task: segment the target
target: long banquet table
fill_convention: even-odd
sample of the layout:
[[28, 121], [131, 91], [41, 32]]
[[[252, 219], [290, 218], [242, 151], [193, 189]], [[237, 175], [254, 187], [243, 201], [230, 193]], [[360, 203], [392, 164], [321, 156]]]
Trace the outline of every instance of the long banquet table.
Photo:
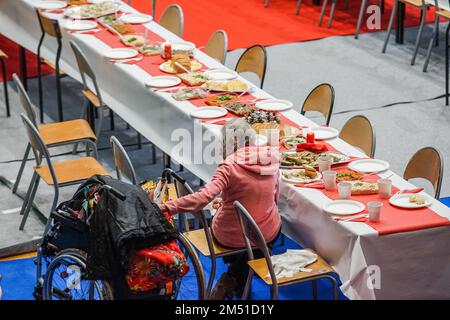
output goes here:
[[[313, 248], [331, 264], [338, 273], [342, 282], [341, 290], [349, 299], [439, 299], [450, 298], [450, 251], [448, 247], [450, 236], [450, 226], [445, 226], [379, 236], [377, 231], [364, 223], [352, 222], [338, 222], [323, 212], [322, 208], [330, 199], [318, 190], [295, 187], [282, 181], [279, 205], [283, 220], [283, 230], [292, 238], [304, 246]], [[190, 113], [196, 107], [189, 102], [177, 102], [166, 93], [156, 93], [146, 88], [144, 82], [152, 76], [135, 64], [112, 64], [103, 57], [103, 53], [110, 47], [93, 35], [70, 34], [64, 31], [64, 45], [61, 63], [62, 70], [75, 79], [79, 79], [78, 68], [67, 41], [73, 39], [82, 47], [96, 72], [104, 100], [111, 109], [162, 150], [203, 180], [209, 181], [216, 168], [216, 164], [203, 164], [191, 160], [190, 155], [172, 152], [178, 141], [170, 138], [176, 129], [183, 128], [193, 133], [194, 153], [202, 152], [208, 143], [198, 143], [202, 131], [218, 136], [220, 132], [220, 125], [200, 124], [191, 118]], [[33, 4], [39, 0], [1, 0], [0, 5], [0, 32], [34, 53], [41, 34]], [[337, 138], [328, 141], [334, 148], [351, 156], [363, 157], [363, 153]], [[293, 109], [282, 113], [285, 117], [303, 126], [316, 125]], [[165, 39], [176, 41], [181, 40], [154, 22], [146, 24], [149, 29]], [[41, 56], [51, 61], [55, 58], [56, 42], [48, 36]], [[223, 66], [197, 49], [194, 57], [208, 67], [215, 68]], [[450, 209], [435, 200], [430, 208], [443, 217], [450, 218]], [[411, 184], [394, 174], [391, 178], [398, 189], [412, 188]], [[259, 98], [272, 97], [266, 92], [256, 88], [253, 95]], [[134, 11], [131, 7], [123, 4], [122, 11]], [[380, 175], [387, 176], [393, 173], [389, 171]]]

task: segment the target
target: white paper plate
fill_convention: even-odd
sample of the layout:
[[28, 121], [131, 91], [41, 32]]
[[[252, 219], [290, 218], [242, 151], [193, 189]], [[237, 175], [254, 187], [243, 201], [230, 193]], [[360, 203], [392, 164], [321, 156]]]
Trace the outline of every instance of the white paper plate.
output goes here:
[[171, 76], [156, 76], [146, 82], [145, 85], [149, 87], [159, 88], [163, 88], [172, 87], [177, 85], [181, 83], [181, 79], [177, 77]]
[[365, 210], [365, 206], [363, 203], [351, 200], [334, 200], [323, 207], [323, 210], [328, 213], [335, 215], [352, 215], [358, 213], [359, 213]]
[[109, 59], [119, 60], [122, 59], [127, 59], [135, 57], [138, 55], [138, 51], [135, 50], [130, 48], [115, 48], [117, 49], [112, 49], [107, 51], [104, 56]]
[[65, 8], [68, 5], [67, 2], [63, 1], [41, 1], [36, 4], [35, 3], [35, 7], [43, 10], [56, 10]]
[[152, 21], [153, 19], [153, 17], [149, 15], [134, 13], [128, 13], [130, 14], [126, 14], [122, 15], [120, 19], [125, 23], [134, 24], [144, 24]]
[[290, 109], [293, 107], [293, 103], [289, 101], [285, 100], [275, 99], [267, 99], [269, 100], [258, 101], [255, 105], [255, 107], [262, 110], [276, 112], [285, 111]]
[[93, 29], [97, 27], [98, 26], [97, 22], [88, 20], [68, 20], [64, 26], [67, 30], [76, 31], [80, 31]]
[[172, 51], [191, 51], [195, 49], [195, 44], [191, 42], [173, 42], [172, 41], [171, 46]]
[[384, 171], [388, 169], [389, 169], [389, 163], [383, 160], [373, 159], [360, 159], [362, 160], [357, 160], [350, 163], [349, 166], [350, 169], [358, 172], [365, 173], [376, 173]]
[[339, 135], [339, 131], [336, 129], [329, 127], [311, 127], [310, 129], [315, 135], [315, 139], [318, 140], [325, 140], [334, 138], [338, 136]]
[[234, 71], [226, 69], [215, 69], [213, 70], [208, 70], [204, 72], [204, 75], [210, 80], [218, 81], [225, 80], [232, 80], [236, 78], [237, 78], [237, 73]]
[[191, 116], [195, 118], [202, 119], [207, 119], [218, 118], [226, 115], [228, 111], [224, 108], [218, 107], [201, 107], [191, 113]]
[[289, 183], [295, 183], [293, 184], [300, 183], [306, 183], [319, 180], [323, 177], [322, 176], [318, 171], [316, 178], [311, 179], [311, 178], [304, 179], [292, 177], [285, 177], [283, 173], [285, 172], [290, 173], [294, 173], [300, 171], [304, 171], [304, 169], [293, 169], [291, 170], [281, 170], [281, 174], [282, 180], [283, 180]]
[[[420, 193], [422, 194], [416, 194], [407, 193], [403, 194], [399, 194], [392, 196], [389, 200], [390, 204], [394, 205], [394, 206], [403, 208], [408, 209], [413, 209], [422, 208], [428, 206], [432, 203], [431, 197], [427, 195]], [[414, 195], [420, 195], [420, 196], [425, 198], [426, 200], [425, 204], [421, 205], [418, 205], [414, 203], [410, 203], [409, 201], [409, 197]]]

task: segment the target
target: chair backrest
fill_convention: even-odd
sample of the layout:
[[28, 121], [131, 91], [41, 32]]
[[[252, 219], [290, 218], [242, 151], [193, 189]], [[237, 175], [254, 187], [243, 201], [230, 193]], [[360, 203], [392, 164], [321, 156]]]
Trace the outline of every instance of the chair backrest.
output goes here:
[[235, 68], [235, 71], [239, 73], [244, 72], [250, 72], [254, 73], [259, 77], [260, 81], [260, 88], [262, 88], [264, 83], [266, 71], [267, 63], [267, 54], [266, 50], [263, 46], [259, 45], [255, 45], [245, 50], [239, 59]]
[[334, 89], [331, 85], [327, 83], [323, 83], [314, 88], [309, 94], [306, 99], [303, 105], [301, 110], [301, 114], [304, 115], [308, 111], [316, 111], [321, 113], [325, 118], [325, 124], [328, 125], [330, 121], [334, 104], [335, 94]]
[[97, 83], [96, 76], [91, 66], [88, 61], [87, 57], [77, 43], [70, 39], [70, 44], [76, 59], [83, 85], [84, 90], [89, 89], [87, 79], [90, 79], [94, 87], [95, 92], [94, 92], [99, 100], [101, 105], [103, 105], [103, 102], [99, 88]]
[[[152, 6], [152, 15], [154, 19], [156, 15], [156, 0], [149, 0], [147, 1], [151, 2]], [[131, 0], [127, 0], [127, 4], [130, 5], [131, 5], [132, 0], [131, 2]]]
[[38, 130], [34, 125], [30, 119], [23, 113], [21, 113], [21, 117], [25, 127], [28, 138], [34, 154], [37, 166], [40, 166], [42, 162], [42, 158], [45, 159], [51, 176], [53, 181], [54, 191], [54, 197], [50, 213], [53, 212], [56, 207], [59, 195], [59, 190], [58, 181], [52, 164], [48, 150], [45, 144], [42, 139]]
[[226, 32], [222, 30], [216, 30], [210, 38], [205, 48], [205, 53], [211, 57], [217, 60], [223, 64], [225, 64], [226, 57], [228, 45], [228, 37]]
[[118, 179], [120, 180], [124, 177], [129, 180], [132, 184], [136, 185], [137, 183], [136, 173], [129, 157], [123, 146], [115, 136], [110, 137], [110, 142], [112, 147], [115, 167]]
[[435, 198], [439, 198], [440, 194], [441, 186], [442, 182], [444, 165], [442, 157], [440, 151], [433, 147], [424, 147], [416, 152], [411, 158], [408, 163], [404, 172], [403, 177], [407, 180], [415, 178], [422, 178], [427, 180], [433, 185], [435, 192]]
[[339, 137], [347, 142], [352, 145], [359, 148], [368, 156], [373, 157], [375, 153], [376, 143], [375, 131], [371, 123], [368, 118], [362, 115], [356, 115], [348, 120], [344, 125], [340, 132]]
[[184, 26], [184, 17], [182, 9], [178, 4], [172, 4], [165, 9], [159, 20], [159, 24], [163, 27], [176, 35], [181, 38], [183, 36]]
[[[272, 299], [274, 300], [278, 299], [278, 284], [276, 276], [274, 270], [272, 262], [271, 257], [267, 244], [263, 235], [258, 226], [251, 215], [243, 205], [239, 201], [235, 201], [234, 204], [240, 223], [243, 234], [244, 240], [248, 255], [249, 261], [254, 259], [254, 257], [252, 249], [252, 245], [257, 247], [263, 254], [267, 264], [269, 272], [272, 282], [271, 291]], [[248, 294], [244, 292], [244, 295]]]
[[13, 80], [15, 83], [18, 92], [20, 103], [25, 113], [28, 118], [36, 128], [38, 127], [36, 119], [36, 115], [32, 107], [32, 104], [28, 95], [19, 77], [14, 72], [13, 76]]
[[40, 25], [42, 32], [56, 38], [60, 40], [62, 38], [62, 34], [59, 25], [58, 21], [49, 17], [48, 17], [42, 12], [38, 9], [36, 10]]

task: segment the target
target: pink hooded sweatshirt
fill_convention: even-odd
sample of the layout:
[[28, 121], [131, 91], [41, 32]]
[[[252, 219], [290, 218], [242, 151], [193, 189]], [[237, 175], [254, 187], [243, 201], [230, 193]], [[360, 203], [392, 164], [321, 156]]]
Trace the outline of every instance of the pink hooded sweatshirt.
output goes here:
[[279, 164], [280, 160], [278, 151], [267, 147], [246, 147], [238, 150], [223, 161], [219, 166], [210, 183], [196, 193], [165, 203], [171, 215], [180, 212], [194, 212], [202, 209], [222, 192], [223, 205], [217, 210], [212, 223], [212, 230], [215, 237], [221, 244], [230, 247], [240, 248], [245, 246], [241, 229], [236, 211], [233, 205], [234, 201], [239, 200], [249, 212], [259, 227], [267, 242], [273, 241], [281, 227], [281, 221], [276, 204], [279, 196]]

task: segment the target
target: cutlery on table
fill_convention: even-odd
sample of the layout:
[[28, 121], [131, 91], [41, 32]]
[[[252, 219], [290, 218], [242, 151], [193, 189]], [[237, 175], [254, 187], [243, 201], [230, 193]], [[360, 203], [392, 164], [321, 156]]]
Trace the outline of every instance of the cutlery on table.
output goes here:
[[141, 57], [132, 58], [128, 59], [124, 59], [114, 60], [115, 59], [108, 60], [111, 62], [118, 64], [124, 64], [132, 62], [138, 62], [142, 60], [143, 59], [142, 55]]
[[335, 219], [333, 220], [344, 222], [349, 222], [357, 219], [364, 218], [368, 218], [369, 215], [366, 213], [362, 214], [359, 214], [349, 217], [344, 218], [340, 217], [333, 218]]
[[93, 29], [89, 30], [76, 31], [70, 32], [73, 34], [85, 34], [96, 33], [102, 31], [99, 29]]

